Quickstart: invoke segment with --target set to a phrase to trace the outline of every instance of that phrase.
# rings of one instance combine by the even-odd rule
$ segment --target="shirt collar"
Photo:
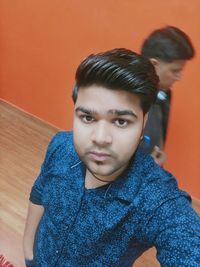
[[[127,170],[110,185],[107,192],[106,193],[106,197],[110,197],[117,198],[130,202],[132,202],[134,198],[139,190],[144,178],[148,175],[149,171],[149,170],[154,163],[153,159],[149,156],[145,154],[139,149],[138,149],[131,161],[129,166]],[[70,166],[71,171],[76,173],[77,174],[83,174],[82,170],[83,164],[75,150],[74,148],[72,154],[70,154]],[[79,178],[80,180],[80,175]]]
[[[135,154],[130,164],[128,169],[114,182],[110,188],[108,195],[111,197],[111,196],[119,198],[126,201],[132,202],[134,198],[137,194],[140,189],[141,185],[144,181],[145,177],[149,174],[149,170],[154,163],[153,159],[149,156],[145,154],[140,150],[138,148],[138,150]]]

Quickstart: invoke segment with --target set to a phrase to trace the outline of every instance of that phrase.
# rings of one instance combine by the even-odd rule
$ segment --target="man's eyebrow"
[[[131,110],[117,110],[113,109],[115,110],[109,110],[109,112],[108,113],[119,116],[123,116],[127,115],[132,116],[136,118],[139,117]]]
[[[89,115],[93,114],[93,115],[97,114],[97,112],[93,110],[86,108],[79,106],[81,107],[77,107],[75,110],[75,112],[82,112]]]
[[[120,116],[131,116],[135,118],[139,117],[131,110],[124,110],[112,109],[108,111],[108,114]],[[90,115],[98,115],[98,112],[94,110],[80,106],[75,109],[75,112],[80,112]]]

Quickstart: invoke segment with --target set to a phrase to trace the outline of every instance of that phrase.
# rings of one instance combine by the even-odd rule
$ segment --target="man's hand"
[[[151,154],[151,155],[156,163],[161,166],[162,166],[165,161],[166,161],[167,157],[164,151],[162,150],[157,146],[155,146],[152,153]]]

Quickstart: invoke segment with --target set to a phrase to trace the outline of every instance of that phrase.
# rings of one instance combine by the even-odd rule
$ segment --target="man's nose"
[[[96,124],[92,132],[91,138],[92,142],[96,143],[97,145],[104,146],[108,145],[112,143],[112,137],[111,130],[109,126],[106,122],[102,121],[97,123]]]
[[[182,76],[181,72],[177,72],[179,73],[176,73],[175,77],[175,81],[180,81]]]

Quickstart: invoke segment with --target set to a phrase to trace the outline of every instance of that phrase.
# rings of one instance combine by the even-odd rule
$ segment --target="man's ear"
[[[146,114],[145,112],[143,123],[143,128],[144,130],[147,120],[148,120],[149,112],[147,112]]]
[[[143,122],[143,126],[141,135],[140,139],[142,140],[144,137],[144,130],[146,123],[148,119],[149,112],[148,112],[144,115],[143,119],[144,117]]]
[[[151,58],[149,59],[156,69],[156,67],[157,67],[159,63],[157,59],[153,58]]]
[[[143,140],[144,136],[144,129],[148,119],[149,113],[148,111],[147,113],[145,113],[143,121],[142,130],[141,137],[140,135],[140,140]]]

